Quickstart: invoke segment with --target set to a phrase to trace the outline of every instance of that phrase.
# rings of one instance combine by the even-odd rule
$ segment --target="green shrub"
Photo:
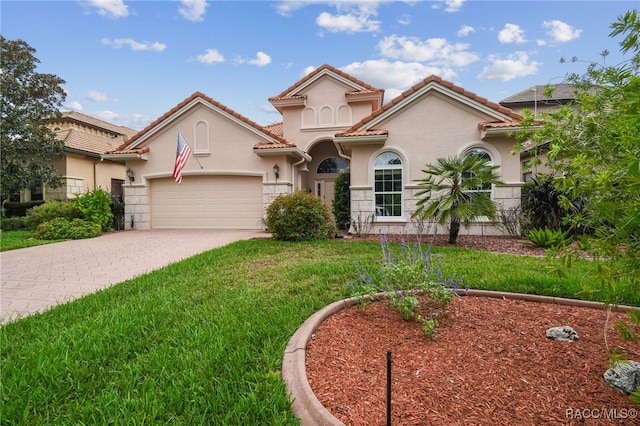
[[[38,226],[34,233],[34,238],[44,240],[77,239],[83,239],[96,237],[101,235],[102,231],[100,225],[83,219],[74,219],[70,221],[64,218],[58,218],[45,222]]]
[[[274,239],[286,241],[305,241],[327,239],[331,238],[336,232],[336,228],[331,219],[329,209],[318,196],[302,191],[298,191],[293,194],[281,195],[276,198],[267,209],[267,228],[272,234]]]
[[[568,244],[571,242],[571,238],[568,234],[568,232],[564,232],[560,230],[553,230],[546,228],[536,228],[532,229],[527,232],[527,237],[532,244],[539,247],[548,248],[559,248],[564,244]]]
[[[26,230],[27,228],[23,217],[9,217],[1,219],[0,224],[0,228],[4,231],[11,231]]]
[[[39,225],[57,218],[64,218],[70,221],[77,218],[82,218],[82,213],[73,203],[52,200],[28,210],[24,220],[27,227],[29,229],[35,230]]]
[[[336,179],[334,185],[334,197],[332,205],[332,209],[337,228],[343,230],[349,230],[351,219],[350,196],[350,172],[342,172]]]
[[[107,231],[111,229],[113,218],[113,214],[111,208],[111,195],[107,192],[101,189],[97,189],[77,196],[72,202],[82,213],[84,219],[97,224],[100,225],[102,231]]]
[[[44,204],[45,202],[41,200],[37,200],[39,201],[19,202],[5,201],[3,204],[4,213],[5,217],[22,217],[26,215],[28,210],[36,206]]]

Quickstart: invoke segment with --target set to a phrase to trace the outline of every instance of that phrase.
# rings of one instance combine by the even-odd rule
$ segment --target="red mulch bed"
[[[436,341],[429,339],[416,323],[403,321],[396,310],[383,302],[372,303],[366,309],[348,308],[323,321],[307,348],[306,370],[309,382],[320,402],[337,418],[348,425],[384,425],[386,421],[386,350],[392,350],[392,425],[502,425],[579,424],[600,425],[617,424],[632,425],[640,422],[629,414],[640,408],[604,381],[603,374],[608,367],[603,334],[606,314],[604,310],[482,297],[458,297],[447,307],[447,316],[441,323]],[[544,255],[544,249],[532,254],[518,239],[499,237],[461,237],[458,245],[501,252]],[[624,342],[613,328],[614,321],[628,318],[626,314],[612,313],[608,335],[610,345],[623,347],[631,359],[640,360],[640,342]],[[571,325],[581,338],[574,342],[551,341],[545,334],[549,327]]]

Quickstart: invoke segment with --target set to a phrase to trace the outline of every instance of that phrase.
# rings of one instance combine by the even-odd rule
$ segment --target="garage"
[[[263,203],[262,176],[186,176],[179,186],[172,177],[151,180],[151,227],[157,229],[263,229]]]

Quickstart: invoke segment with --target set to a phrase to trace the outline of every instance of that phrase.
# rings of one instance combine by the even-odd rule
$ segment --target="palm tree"
[[[490,196],[492,185],[501,184],[496,170],[500,167],[490,165],[490,160],[486,153],[473,153],[455,157],[439,158],[436,164],[427,164],[422,171],[428,176],[418,181],[420,189],[416,195],[419,199],[417,203],[418,209],[413,215],[422,219],[434,219],[442,225],[449,224],[449,244],[456,244],[461,223],[466,227],[473,220],[481,216],[495,218],[496,206]]]

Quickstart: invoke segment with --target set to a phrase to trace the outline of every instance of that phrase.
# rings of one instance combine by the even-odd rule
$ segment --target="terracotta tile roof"
[[[361,129],[363,130],[358,130],[350,132],[342,132],[335,136],[347,137],[366,136],[381,136],[388,135],[388,130],[384,129]]]
[[[193,101],[199,98],[213,105],[217,108],[227,113],[237,119],[258,130],[268,136],[276,140],[277,144],[281,144],[290,147],[295,147],[296,145],[286,140],[282,136],[272,132],[266,127],[262,126],[238,113],[208,96],[200,92],[195,92],[181,102],[151,123],[125,143],[119,146],[117,149],[109,153],[126,152],[124,151],[138,152],[134,146],[141,138],[181,109]],[[268,147],[271,145],[262,143]]]
[[[399,95],[353,125],[348,129],[335,136],[361,135],[361,131],[372,132],[376,130],[365,130],[361,129],[369,122],[408,98],[414,93],[431,83],[435,83],[454,91],[476,102],[480,103],[505,115],[511,118],[515,121],[522,119],[522,116],[510,109],[491,101],[472,92],[466,90],[461,87],[456,85],[437,76],[431,75],[403,92]]]
[[[149,147],[142,147],[144,148],[124,149],[120,150],[110,151],[109,154],[144,154],[149,152]]]
[[[103,154],[119,146],[124,141],[124,137],[120,135],[113,137],[105,134],[101,134],[82,129],[72,128],[56,132],[56,138],[63,141],[66,148],[82,151],[93,154]]]
[[[478,124],[478,128],[481,130],[485,130],[489,128],[501,128],[516,127],[520,125],[519,121],[506,121],[504,122],[482,122]]]
[[[84,127],[93,128],[106,133],[111,133],[124,136],[126,139],[131,137],[137,133],[136,130],[123,126],[113,124],[85,114],[80,113],[76,111],[65,111],[61,113],[60,117],[47,120],[52,126],[56,123],[76,123]]]
[[[285,148],[289,148],[296,147],[296,145],[295,144],[273,143],[261,143],[254,145],[254,149],[270,149]]]
[[[284,135],[283,122],[278,122],[280,123],[276,123],[264,126],[267,129],[272,133],[276,135],[282,136]]]
[[[295,95],[290,95],[293,93],[300,87],[317,76],[319,74],[325,71],[329,71],[342,77],[361,87],[361,89],[346,93],[349,96],[378,93],[382,94],[385,90],[376,88],[328,64],[323,64],[291,86],[286,89],[278,95],[269,98],[269,101],[285,100],[290,99],[303,99],[303,96]]]

